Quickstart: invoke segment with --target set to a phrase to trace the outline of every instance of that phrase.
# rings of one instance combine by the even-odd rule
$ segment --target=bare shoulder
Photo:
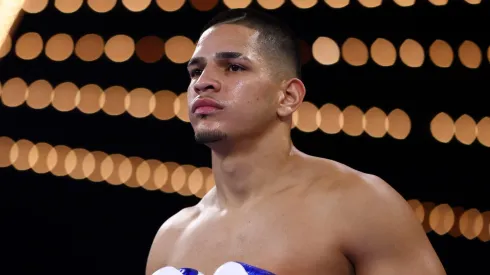
[[[336,198],[339,225],[342,233],[340,237],[344,254],[351,260],[356,269],[356,274],[368,275],[375,274],[422,274],[441,275],[446,273],[419,221],[405,199],[388,183],[378,176],[361,172],[337,162],[323,159],[316,160],[318,167],[323,167],[314,188],[320,189],[325,198]]]
[[[306,165],[312,168],[314,172],[310,173],[315,175],[312,186],[314,193],[329,196],[334,196],[342,198],[342,210],[346,214],[352,210],[356,213],[365,212],[369,212],[377,207],[383,207],[390,206],[391,211],[395,211],[407,214],[410,217],[415,217],[413,212],[404,198],[388,183],[378,176],[362,172],[354,169],[344,164],[332,160],[320,158],[312,157],[307,160]]]
[[[188,207],[181,210],[165,221],[158,230],[155,236],[148,256],[146,270],[146,274],[150,275],[160,268],[166,265],[169,257],[169,253],[171,253],[175,241],[185,228],[200,214],[200,208],[198,204],[197,206]]]

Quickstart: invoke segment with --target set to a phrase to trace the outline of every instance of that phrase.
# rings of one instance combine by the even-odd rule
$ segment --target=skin
[[[228,261],[241,261],[280,275],[315,274],[403,275],[414,274],[437,275],[446,274],[442,265],[415,215],[404,199],[384,181],[378,177],[360,172],[335,161],[306,155],[293,146],[290,136],[292,114],[304,100],[305,88],[301,80],[291,77],[277,78],[273,65],[267,63],[267,57],[261,55],[257,31],[238,25],[221,25],[210,29],[202,35],[193,57],[201,61],[190,66],[191,80],[188,91],[189,105],[197,97],[213,98],[224,106],[222,110],[205,117],[190,113],[190,120],[196,134],[216,133],[227,137],[205,144],[211,149],[213,170],[216,186],[195,206],[183,209],[164,223],[156,235],[149,254],[146,273],[148,275],[165,266],[196,268],[205,274],[213,274],[218,267]],[[248,58],[216,59],[220,52],[237,52]]]

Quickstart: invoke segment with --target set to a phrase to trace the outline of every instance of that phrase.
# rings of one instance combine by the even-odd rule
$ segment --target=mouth
[[[201,98],[197,97],[194,101],[191,108],[191,112],[194,114],[202,116],[205,115],[209,115],[219,111],[223,109],[223,106],[216,101],[212,99],[208,98]]]

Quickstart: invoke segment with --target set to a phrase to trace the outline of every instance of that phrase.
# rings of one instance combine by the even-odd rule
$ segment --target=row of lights
[[[45,45],[41,36],[37,33],[33,32],[28,32],[19,37],[14,46],[11,38],[9,36],[0,50],[0,58],[5,57],[13,48],[18,57],[25,60],[31,60],[37,58],[43,51],[48,58],[54,61],[65,61],[74,54],[80,59],[87,62],[98,60],[104,55],[110,60],[114,62],[123,62],[127,61],[136,54],[139,59],[147,63],[153,63],[159,61],[165,56],[171,61],[178,64],[184,63],[188,61],[194,52],[195,46],[194,42],[188,38],[183,36],[175,36],[165,41],[158,37],[154,36],[148,36],[141,38],[136,44],[132,37],[125,35],[117,35],[113,36],[106,41],[99,35],[95,34],[88,34],[83,36],[75,42],[71,36],[63,33],[54,35],[48,39]]]
[[[53,87],[47,80],[36,80],[29,85],[20,78],[13,78],[0,85],[0,94],[2,103],[9,107],[17,107],[25,103],[33,109],[44,109],[51,105],[57,110],[63,112],[71,111],[76,108],[87,115],[102,111],[111,116],[118,116],[126,112],[136,118],[143,118],[151,115],[161,120],[168,120],[176,117],[185,122],[189,122],[187,99],[187,93],[177,94],[168,90],[162,90],[155,93],[145,88],[137,88],[129,92],[121,86],[112,86],[104,90],[96,84],[88,84],[80,88],[70,82],[65,82]],[[365,132],[370,136],[380,138],[388,134],[397,139],[406,139],[411,130],[411,120],[404,110],[396,109],[387,114],[382,110],[376,107],[371,107],[365,114],[360,108],[353,105],[348,106],[342,110],[334,104],[328,103],[319,108],[312,103],[305,101],[293,115],[293,127],[304,132],[312,132],[320,130],[328,134],[335,134],[341,131],[351,136],[358,136]],[[440,113],[431,120],[430,127],[432,136],[440,142],[447,143],[454,138],[464,144],[469,145],[478,140],[482,145],[490,147],[490,117],[484,117],[478,123],[468,115],[462,115],[455,122],[447,113]]]
[[[214,177],[210,168],[204,167],[199,168],[191,165],[180,165],[174,162],[162,162],[155,159],[145,160],[139,157],[127,157],[121,154],[110,154],[100,151],[91,152],[82,148],[73,149],[64,145],[54,146],[43,142],[35,144],[29,140],[23,139],[15,141],[8,137],[0,137],[0,168],[12,166],[19,171],[31,170],[36,173],[41,174],[51,173],[56,176],[68,176],[77,180],[85,179],[94,182],[106,182],[112,185],[125,185],[131,188],[143,188],[150,191],[160,190],[166,193],[177,193],[184,196],[195,196],[201,198],[215,186]],[[489,233],[490,211],[482,213],[476,209],[465,210],[460,207],[453,208],[446,204],[435,205],[434,203],[426,202],[422,203],[417,200],[409,200],[408,203],[423,226],[426,232],[433,231],[440,235],[449,234],[454,237],[463,236],[470,240],[477,238],[485,242],[490,239]]]
[[[321,64],[326,65],[332,65],[339,62],[340,57],[347,63],[353,66],[362,66],[367,64],[370,57],[377,65],[384,67],[393,66],[398,58],[407,66],[412,68],[421,67],[424,63],[427,55],[435,66],[443,68],[447,68],[453,65],[456,54],[462,65],[468,68],[474,69],[479,68],[483,60],[483,56],[482,51],[476,43],[468,40],[463,41],[457,48],[457,53],[448,42],[438,39],[432,42],[427,51],[422,47],[420,43],[412,39],[405,39],[397,50],[393,43],[383,38],[378,38],[371,44],[370,48],[362,41],[356,38],[347,38],[340,47],[334,40],[328,37],[320,37],[312,44],[312,54],[314,59]],[[490,63],[490,48],[489,46],[487,58]]]
[[[490,240],[490,211],[486,211],[482,213],[478,210],[474,208],[465,210],[463,207],[452,207],[447,204],[441,204],[437,205],[432,202],[422,202],[414,199],[407,201],[414,211],[416,216],[422,224],[424,229],[428,233],[433,231],[439,235],[443,235],[448,234],[454,237],[462,236],[470,240],[477,238],[485,243]]]
[[[473,143],[477,140],[483,145],[490,148],[490,117],[483,117],[478,123],[470,116],[465,114],[461,116],[455,121],[446,113],[441,112],[434,117],[430,125],[431,132],[434,138],[440,142],[445,143],[449,143],[454,137],[460,142],[464,144],[469,145]]]
[[[73,13],[79,10],[85,1],[89,8],[98,13],[105,13],[111,11],[116,6],[117,0],[54,0],[54,7],[63,13]],[[130,11],[135,12],[140,12],[149,8],[153,0],[121,0],[124,7]],[[174,12],[182,8],[187,0],[156,0],[154,1],[163,11],[170,12]],[[23,8],[26,13],[38,13],[46,9],[49,0],[27,0]],[[190,0],[191,6],[200,11],[209,11],[216,7],[220,1],[218,0]],[[279,8],[285,4],[286,0],[255,0],[263,9],[274,10]],[[222,3],[229,8],[245,8],[252,4],[253,0],[222,0]],[[290,0],[290,2],[300,9],[307,9],[312,8],[322,0]],[[332,8],[337,9],[346,7],[352,2],[349,0],[324,0],[323,2]],[[373,8],[381,6],[383,0],[357,0],[361,5],[368,8]],[[393,2],[402,7],[410,7],[415,4],[416,0],[393,0]],[[427,0],[435,6],[443,6],[448,4],[448,0]],[[481,3],[481,0],[465,0],[467,3],[475,5]]]
[[[146,88],[137,88],[128,92],[126,89],[120,86],[112,86],[104,90],[99,86],[95,84],[88,84],[80,88],[72,82],[64,82],[54,87],[47,80],[36,80],[29,85],[22,79],[17,77],[8,80],[0,86],[0,91],[1,101],[5,106],[12,107],[17,107],[24,104],[33,109],[44,109],[51,105],[55,109],[62,112],[67,112],[76,109],[86,114],[92,114],[102,111],[111,116],[119,116],[126,112],[136,118],[143,118],[152,115],[156,118],[162,120],[167,120],[177,117],[182,121],[189,122],[188,114],[187,95],[186,93],[177,94],[168,90],[162,90],[154,93]]]
[[[29,85],[19,77],[7,80],[0,88],[0,99],[5,106],[12,107],[17,107],[24,104],[34,109],[44,109],[51,105],[57,110],[63,112],[71,111],[76,108],[86,114],[92,114],[103,110],[107,115],[117,116],[126,112],[137,118],[143,118],[151,115],[161,120],[168,120],[176,117],[185,122],[189,122],[187,96],[185,92],[178,95],[172,91],[164,90],[155,93],[145,88],[139,88],[129,91],[120,86],[112,86],[104,90],[96,84],[88,84],[80,88],[70,82],[64,82],[54,87],[47,80],[36,80]],[[334,104],[328,103],[319,108],[309,102],[303,102],[299,109],[293,114],[293,127],[304,132],[311,132],[320,130],[328,134],[335,134],[341,131],[352,136],[359,136],[364,132],[373,137],[383,138],[387,133],[396,139],[405,139],[410,132],[411,124],[409,116],[403,111],[399,109],[395,109],[388,114],[376,107],[371,108],[365,113],[358,107],[351,105],[342,110]]]
[[[12,166],[19,171],[25,171],[31,169],[36,173],[41,174],[50,173],[56,176],[68,176],[76,180],[86,179],[96,183],[104,181],[112,185],[119,185],[123,184],[129,187],[136,188],[140,187],[152,191],[158,190],[168,193],[178,193],[185,196],[195,195],[201,199],[214,185],[214,177],[210,168],[204,167],[199,168],[191,165],[180,165],[174,162],[163,162],[154,159],[146,160],[139,157],[129,157],[119,154],[109,154],[99,151],[91,152],[82,148],[73,149],[64,145],[53,146],[47,143],[34,143],[25,139],[15,141],[8,137],[0,137],[0,168]]]
[[[137,88],[129,92],[121,86],[112,86],[104,90],[96,84],[88,84],[80,88],[72,82],[65,82],[53,87],[47,80],[36,80],[29,85],[20,78],[13,78],[6,81],[0,88],[1,103],[9,107],[18,107],[25,103],[32,109],[44,109],[51,105],[57,110],[63,112],[71,111],[76,108],[87,115],[102,111],[111,116],[118,116],[126,112],[136,118],[142,118],[152,115],[159,120],[168,120],[176,117],[182,121],[189,123],[187,99],[187,93],[177,94],[168,90],[162,90],[155,93],[145,88]],[[406,139],[411,130],[411,119],[403,110],[395,109],[388,114],[374,106],[365,113],[358,107],[351,105],[342,110],[334,104],[328,103],[319,108],[312,103],[305,101],[293,115],[293,127],[304,132],[312,132],[320,130],[328,134],[335,134],[341,131],[351,136],[359,136],[364,132],[373,137],[380,138],[388,134],[397,139]],[[455,122],[447,113],[440,113],[431,120],[430,127],[432,136],[441,143],[448,143],[454,138],[464,144],[469,145],[478,140],[482,145],[490,147],[490,117],[484,117],[478,123],[468,115],[462,115]]]
[[[312,132],[319,129],[328,134],[335,134],[341,131],[350,136],[359,136],[365,132],[367,134],[372,137],[379,138],[383,137],[387,134],[396,139],[405,139],[409,135],[411,128],[411,122],[409,117],[402,109],[396,109],[392,111],[387,115],[384,111],[376,107],[372,107],[365,114],[359,107],[352,105],[348,106],[342,110],[334,104],[328,103],[318,108],[312,103],[305,101],[293,115],[293,126],[303,132]]]
[[[137,41],[126,35],[114,35],[106,41],[98,34],[86,34],[76,41],[69,35],[64,33],[54,35],[48,39],[45,45],[41,36],[34,32],[22,34],[15,43],[15,48],[9,36],[0,50],[0,58],[5,57],[14,47],[16,56],[27,61],[37,58],[43,51],[47,57],[54,61],[64,61],[74,54],[80,59],[88,62],[97,60],[104,55],[113,62],[126,62],[135,55],[142,61],[148,63],[154,63],[159,61],[165,56],[171,61],[177,64],[185,63],[190,59],[195,49],[195,44],[191,39],[184,36],[174,36],[165,41],[157,36],[145,36]],[[464,67],[475,69],[480,67],[484,58],[482,50],[475,42],[465,40],[454,51],[447,41],[437,39],[429,47],[427,52],[420,43],[412,39],[406,39],[397,50],[393,43],[383,38],[376,39],[369,47],[362,41],[356,38],[348,38],[341,44],[328,37],[318,37],[310,47],[305,41],[301,41],[304,63],[308,62],[312,57],[319,63],[323,65],[332,65],[337,63],[342,59],[351,66],[362,66],[367,64],[370,58],[378,65],[385,67],[393,66],[399,58],[407,67],[420,67],[425,63],[426,53],[434,65],[443,68],[447,68],[453,65],[456,56]],[[487,58],[490,62],[490,47],[487,52]]]
[[[33,109],[44,109],[51,105],[57,110],[63,112],[71,111],[76,108],[87,115],[102,111],[111,116],[118,116],[126,112],[136,118],[143,118],[151,115],[161,120],[168,120],[176,117],[185,122],[189,122],[187,99],[187,92],[177,94],[168,90],[162,90],[154,93],[146,88],[138,88],[128,91],[120,86],[112,86],[104,90],[96,84],[88,84],[80,88],[72,82],[64,82],[55,87],[45,80],[36,80],[29,85],[20,78],[13,78],[6,81],[0,88],[1,102],[8,107],[18,107],[25,103]],[[365,114],[359,107],[352,105],[348,106],[342,110],[334,104],[328,103],[319,108],[312,103],[305,101],[293,115],[293,127],[304,132],[312,132],[320,130],[328,134],[335,134],[341,131],[351,136],[358,136],[365,132],[370,136],[380,138],[388,134],[396,139],[406,139],[411,130],[411,120],[404,110],[396,109],[387,114],[382,110],[376,107],[371,107]],[[440,113],[432,119],[430,126],[431,133],[436,140],[446,143],[455,138],[462,143],[469,145],[478,140],[482,145],[490,147],[490,117],[484,117],[478,123],[468,115],[463,115],[455,121],[446,113]]]

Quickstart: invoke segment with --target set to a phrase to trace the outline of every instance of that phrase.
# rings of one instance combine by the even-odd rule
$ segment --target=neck
[[[220,207],[229,208],[239,208],[250,202],[263,196],[271,189],[283,170],[289,162],[295,149],[291,141],[289,133],[290,129],[279,125],[260,137],[252,138],[248,138],[238,141],[229,141],[228,144],[215,144],[211,146],[212,152],[212,167],[216,185],[216,195],[217,203]]]

